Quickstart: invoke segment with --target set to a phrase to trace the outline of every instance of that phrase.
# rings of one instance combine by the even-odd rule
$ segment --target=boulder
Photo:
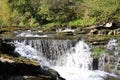
[[[116,34],[120,34],[120,28],[119,28],[117,29],[116,30]]]
[[[48,75],[52,76],[53,79],[52,80],[56,79],[54,80],[56,80],[60,79],[58,80],[66,80],[60,76],[60,74],[53,69],[50,68],[46,66],[43,66],[43,68],[41,68],[41,72],[42,70],[44,74],[48,74]]]
[[[13,76],[9,77],[9,79],[7,80],[55,80],[53,79],[52,79],[48,76],[43,75],[39,75],[35,76],[36,75],[32,76],[33,75],[29,76]],[[62,78],[60,79],[55,79],[58,80],[66,80]],[[0,80],[2,80],[1,77]]]
[[[32,60],[29,60],[25,58],[16,57],[10,56],[6,54],[0,54],[0,80],[57,80],[57,79],[61,80],[65,80],[64,78],[60,77],[60,76],[57,71],[54,70],[48,67],[41,67],[40,63]]]
[[[3,53],[10,53],[14,52],[15,48],[15,45],[12,43],[8,43],[4,42],[2,43],[1,43],[0,47],[0,51]]]
[[[8,54],[14,56],[21,56],[16,52],[15,51],[15,46],[13,42],[15,42],[11,39],[3,39],[5,40],[1,39],[0,40],[0,52],[4,54]]]
[[[113,22],[112,24],[112,22],[107,22],[109,23],[106,23],[104,27],[112,27]]]
[[[40,64],[37,62],[30,60],[28,60],[24,58],[13,57],[6,54],[0,54],[0,75],[25,75],[36,74],[40,73]]]
[[[93,61],[92,66],[93,64],[93,70],[98,70],[98,65],[99,61],[98,58],[94,58]]]
[[[108,76],[103,80],[120,80],[120,77],[118,77]]]

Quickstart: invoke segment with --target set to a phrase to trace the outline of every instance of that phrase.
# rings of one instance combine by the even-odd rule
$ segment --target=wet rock
[[[104,27],[112,27],[113,22],[112,24],[112,22],[107,22],[109,23],[106,23]]]
[[[57,36],[69,36],[74,35],[74,33],[70,31],[68,32],[57,32]]]
[[[0,54],[0,75],[25,75],[36,74],[40,73],[40,69],[39,71],[40,67],[40,64],[34,61],[28,60],[24,58],[20,58],[14,57],[4,54]]]
[[[12,76],[7,79],[9,80],[25,80],[23,76]]]
[[[54,70],[48,67],[41,67],[41,66],[38,62],[31,60],[27,60],[29,59],[23,58],[13,57],[6,54],[0,54],[0,80],[58,80],[56,79],[62,80],[66,80],[61,77],[60,76],[57,71]]]
[[[3,53],[10,53],[14,52],[15,48],[15,45],[12,43],[8,43],[2,42],[4,43],[1,43],[0,47],[0,51]]]
[[[3,39],[5,40],[1,39],[0,40],[0,52],[4,54],[8,54],[14,56],[21,56],[16,52],[15,51],[15,46],[12,39]]]
[[[106,55],[101,57],[104,57],[102,64],[102,65],[104,65],[99,67],[103,67],[104,71],[111,73],[116,73],[114,74],[120,75],[120,71],[119,58],[119,54],[116,55],[111,53],[112,54],[104,54]],[[111,50],[110,52],[112,52]]]
[[[89,43],[95,46],[104,45],[106,44],[108,40],[92,40],[90,41],[89,42]]]
[[[103,80],[120,80],[120,77],[118,77],[108,76]]]
[[[7,38],[2,41],[9,42],[14,42],[14,40],[12,39]]]
[[[41,67],[41,72],[42,70],[44,74],[48,74],[48,75],[52,76],[53,79],[51,80],[65,80],[65,79],[61,77],[59,73],[53,69],[50,68],[46,66],[45,65],[42,69]]]
[[[120,32],[118,28],[120,28],[120,22],[109,22],[107,23],[101,24],[89,26],[90,27],[85,27],[84,30],[85,34],[92,35],[115,35],[120,33],[118,32]]]
[[[50,76],[42,75],[29,75],[25,76],[12,76],[7,78],[10,78],[6,80],[64,80],[66,79],[60,78],[56,79],[52,79]],[[5,80],[5,79],[6,78],[2,79]],[[1,79],[0,78],[0,80],[1,80]]]
[[[116,32],[116,34],[120,34],[120,28],[119,28],[115,30]]]
[[[0,30],[0,34],[2,34],[9,31],[5,30]]]
[[[50,76],[38,75],[36,76],[23,76],[24,78],[24,80],[52,80]]]
[[[97,70],[98,69],[98,65],[99,61],[98,58],[94,58],[93,61],[93,65],[92,63],[93,67],[93,70]]]

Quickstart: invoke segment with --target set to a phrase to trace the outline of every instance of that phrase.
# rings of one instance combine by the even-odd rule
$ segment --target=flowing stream
[[[16,50],[21,56],[26,57],[30,59],[33,59],[39,61],[42,65],[51,67],[52,68],[59,72],[61,76],[67,80],[103,80],[108,76],[118,77],[116,75],[108,73],[103,70],[99,67],[99,70],[93,70],[92,68],[93,64],[92,66],[93,59],[91,55],[92,55],[92,52],[89,50],[91,49],[88,44],[81,40],[77,42],[78,41],[64,40],[45,40],[40,39],[36,40],[31,40],[15,41],[16,49]],[[111,48],[109,46],[110,41],[107,46],[107,47]],[[116,43],[111,43],[114,44]]]

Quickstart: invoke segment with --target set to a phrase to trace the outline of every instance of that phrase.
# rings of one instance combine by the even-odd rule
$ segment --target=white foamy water
[[[37,34],[35,34],[30,30],[26,31],[24,31],[16,35],[18,37],[41,37]]]
[[[59,29],[56,30],[56,32],[75,32],[75,30],[73,29],[66,28],[65,30]]]
[[[38,53],[36,49],[32,48],[30,45],[26,45],[26,42],[24,41],[21,42],[15,41],[15,45],[16,47],[15,51],[19,53],[22,57],[25,57],[32,60],[35,60],[41,63],[41,65],[45,65],[50,66],[49,64],[50,63],[46,61],[46,60],[42,55],[42,53],[39,57],[37,54]],[[40,51],[39,53],[41,53]]]
[[[56,66],[52,68],[55,68],[61,75],[61,76],[67,80],[104,80],[104,77],[105,79],[108,75],[112,76],[116,76],[115,75],[107,73],[107,72],[97,70],[95,71],[92,70],[92,59],[91,55],[90,48],[84,41],[79,41],[76,45],[72,50],[68,51],[67,56],[64,62],[67,62],[62,66]]]
[[[102,71],[96,70],[97,71],[87,70],[82,70],[77,68],[67,67],[60,67],[58,66],[53,68],[55,69],[59,72],[61,76],[67,80],[104,80],[109,74],[109,76],[118,77],[116,75],[112,74]]]
[[[111,49],[115,48],[118,44],[116,39],[111,39],[108,43],[106,47],[107,47],[107,49],[111,50]]]
[[[26,30],[28,31],[20,31],[22,32],[18,31],[17,33],[17,31],[13,33],[16,33],[16,37],[50,37],[50,36],[46,34],[40,35],[39,35],[36,33],[30,30]],[[43,31],[38,31],[41,32]]]
[[[15,51],[17,51],[22,57],[26,57],[30,59],[35,59],[39,60],[39,56],[37,56],[37,51],[35,49],[28,45],[25,45],[25,41],[21,42],[21,43],[17,41],[15,43],[16,48]]]
[[[67,60],[66,64],[68,65],[65,65],[69,67],[70,65],[70,67],[79,68],[82,70],[91,70],[92,68],[92,59],[90,49],[88,45],[84,42],[83,41],[79,41],[74,48],[71,49],[73,50],[68,51],[67,54]]]
[[[59,55],[59,59],[57,60],[56,61],[57,64],[56,65],[52,65],[48,64],[52,61],[48,62],[47,61],[49,60],[46,61],[45,57],[43,57],[42,53],[40,53],[39,51],[39,56],[37,55],[38,53],[35,49],[31,47],[31,43],[30,45],[26,45],[24,42],[18,43],[20,42],[16,42],[16,50],[21,56],[26,57],[32,59],[34,59],[41,62],[41,64],[46,65],[44,66],[49,66],[54,69],[59,72],[61,76],[67,80],[104,80],[108,75],[111,76],[117,77],[116,75],[107,73],[107,72],[102,71],[98,70],[94,71],[92,69],[92,59],[91,55],[90,48],[84,41],[79,41],[74,47],[70,47],[72,48],[68,50],[67,51],[64,55]],[[40,55],[41,54],[41,57]]]

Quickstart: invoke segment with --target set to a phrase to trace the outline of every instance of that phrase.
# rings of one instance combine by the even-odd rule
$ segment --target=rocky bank
[[[0,80],[59,80],[57,79],[62,80],[66,80],[61,77],[60,76],[57,71],[54,70],[50,68],[45,66],[43,68],[40,64],[40,63],[33,60],[29,60],[25,58],[21,57],[20,56],[20,55],[13,50],[15,50],[15,46],[14,45],[11,41],[10,39],[2,40],[1,38],[0,42],[1,40],[0,45]]]

